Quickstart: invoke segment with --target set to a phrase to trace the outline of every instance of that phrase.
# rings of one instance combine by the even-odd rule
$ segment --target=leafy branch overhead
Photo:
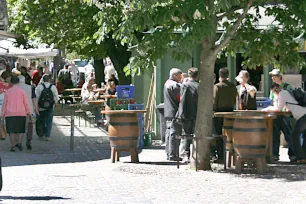
[[[296,38],[299,36],[304,37],[303,32],[305,29],[305,19],[304,17],[306,5],[305,1],[283,0],[282,4],[270,3],[273,1],[255,0],[224,0],[220,1],[204,0],[183,1],[179,0],[160,0],[156,1],[148,0],[137,0],[123,1],[102,0],[95,1],[103,15],[97,16],[100,20],[101,27],[97,35],[103,37],[105,33],[113,32],[113,37],[137,51],[138,56],[132,57],[130,67],[132,72],[138,72],[139,66],[145,69],[152,67],[157,59],[161,58],[168,52],[169,48],[173,48],[173,56],[178,60],[184,61],[191,58],[190,51],[195,47],[202,42],[211,50],[217,54],[226,47],[229,53],[238,52],[243,52],[244,56],[247,60],[243,63],[250,68],[254,68],[259,65],[265,65],[271,63],[276,66],[281,68],[294,67],[300,67],[305,63],[296,51],[298,50],[299,43]],[[144,33],[141,37],[135,33]]]

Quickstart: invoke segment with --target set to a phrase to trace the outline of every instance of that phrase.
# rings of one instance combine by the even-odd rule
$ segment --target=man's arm
[[[218,88],[218,86],[214,85],[213,96],[213,110],[215,111],[217,107],[219,95]]]
[[[58,92],[55,86],[52,86],[51,90],[52,90],[54,97],[55,104],[59,101],[59,97]]]
[[[186,86],[182,86],[180,92],[180,100],[177,116],[177,118],[181,119],[185,119],[186,118],[185,115],[186,109],[185,111],[186,102],[187,88]]]

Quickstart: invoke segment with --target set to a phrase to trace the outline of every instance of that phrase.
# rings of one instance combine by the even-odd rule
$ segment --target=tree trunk
[[[210,46],[205,43],[202,43],[201,61],[199,70],[200,74],[200,84],[199,91],[198,108],[196,124],[195,131],[195,136],[200,137],[207,137],[212,135],[212,126],[213,104],[213,89],[214,69],[216,57],[211,49],[209,49]],[[197,161],[199,171],[200,170],[211,170],[210,159],[210,140],[201,139],[197,140],[193,143],[193,153],[191,165],[194,169],[196,166],[195,145],[198,149]]]
[[[104,82],[104,66],[103,59],[95,59],[94,61],[95,77],[95,81],[98,86],[101,87],[101,82]]]

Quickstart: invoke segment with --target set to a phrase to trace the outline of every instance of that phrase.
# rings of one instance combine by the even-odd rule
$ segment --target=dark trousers
[[[301,146],[300,136],[306,129],[306,115],[305,115],[298,120],[297,121],[292,133],[292,140],[293,144],[294,152],[298,160],[305,159],[306,157],[306,153],[305,148],[306,144],[305,143],[305,139],[303,143],[303,149]]]
[[[211,154],[212,156],[216,156],[216,152],[217,152],[218,158],[223,159],[224,155],[224,151],[223,140],[217,140],[216,142],[216,146],[211,146]],[[219,117],[215,117],[213,118],[214,130],[214,134],[221,135],[222,135],[223,122],[223,118]]]
[[[273,120],[273,156],[279,156],[280,138],[281,131],[282,131],[285,137],[286,142],[287,142],[289,147],[288,149],[288,153],[289,157],[295,156],[294,151],[294,149],[291,135],[292,133],[292,127],[290,121],[291,123],[291,117],[285,116],[278,116],[277,118]]]
[[[219,159],[223,159],[224,155],[224,147],[223,140],[218,140],[216,141],[216,145],[215,147],[211,146],[211,154],[212,156],[216,156],[216,150]],[[222,135],[223,123],[224,119],[221,117],[214,117],[213,120],[213,133],[218,135]],[[233,108],[218,108],[217,107],[216,112],[233,112]]]
[[[33,122],[28,121],[27,126],[27,130],[26,134],[27,138],[27,141],[31,141],[32,140],[33,132]]]
[[[183,135],[190,134],[194,134],[195,122],[194,120],[184,120],[182,125],[183,127]],[[182,146],[180,155],[183,156],[188,156],[186,157],[190,158],[190,146],[192,142],[192,140],[190,139],[183,139],[181,142]]]
[[[41,123],[43,127],[43,130],[45,137],[50,138],[52,126],[53,120],[53,109],[49,110],[39,111],[40,117],[39,115],[39,120],[41,120]]]
[[[181,135],[182,131],[182,129],[181,125],[178,124],[175,119],[166,119],[166,126],[165,141],[166,145],[165,150],[167,154],[168,157],[177,156],[179,156],[177,151],[179,143],[179,142],[176,138],[177,135]]]

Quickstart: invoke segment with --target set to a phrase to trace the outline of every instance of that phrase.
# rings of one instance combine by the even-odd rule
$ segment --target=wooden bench
[[[90,120],[89,121],[89,125],[91,121],[94,120],[95,120],[95,115],[90,111],[85,111],[85,118],[86,116],[85,121],[85,127],[86,125],[86,119]]]

